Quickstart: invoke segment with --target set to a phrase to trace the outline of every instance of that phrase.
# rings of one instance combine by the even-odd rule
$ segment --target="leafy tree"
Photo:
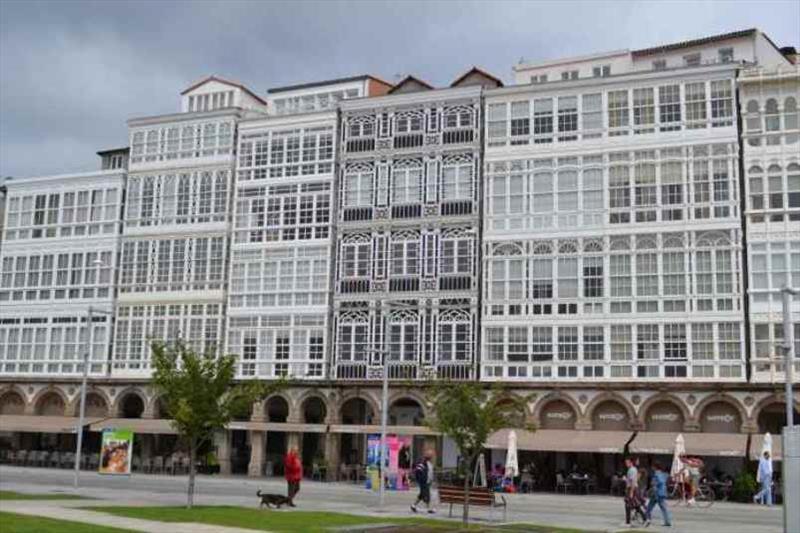
[[[182,341],[169,344],[157,341],[152,343],[153,384],[162,397],[172,425],[189,450],[189,480],[187,494],[187,508],[193,506],[196,470],[195,466],[197,450],[212,439],[215,432],[223,429],[238,414],[249,412],[254,402],[284,386],[283,381],[270,384],[254,381],[234,384],[235,368],[235,357],[230,355],[217,356],[212,353],[198,353]]]
[[[476,383],[443,383],[434,385],[430,392],[430,399],[433,406],[433,417],[426,421],[429,427],[451,438],[457,447],[465,466],[464,489],[463,524],[468,525],[469,515],[470,476],[469,470],[485,447],[488,439],[496,431],[505,428],[520,428],[524,426],[525,398],[509,397],[496,388],[487,389]]]

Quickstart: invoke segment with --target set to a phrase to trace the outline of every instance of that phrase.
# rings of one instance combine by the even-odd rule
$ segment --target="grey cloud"
[[[412,73],[441,86],[474,63],[509,81],[511,65],[520,59],[535,60],[624,48],[633,48],[756,26],[780,44],[796,45],[800,39],[800,5],[795,1],[585,1],[484,2],[432,1],[225,1],[45,2],[2,0],[0,4],[0,175],[24,176],[90,170],[96,167],[95,150],[127,143],[125,121],[131,117],[176,111],[179,92],[191,82],[211,72],[239,80],[260,94],[270,87],[369,72],[393,81],[395,75]]]

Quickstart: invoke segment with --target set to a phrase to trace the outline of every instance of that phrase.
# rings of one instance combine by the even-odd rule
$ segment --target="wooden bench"
[[[492,510],[499,507],[503,507],[503,520],[506,521],[507,511],[507,503],[503,495],[496,493],[485,487],[470,487],[469,500],[470,507],[488,507]],[[453,485],[438,486],[439,498],[440,503],[444,503],[449,504],[449,516],[452,517],[452,510],[454,504],[463,506],[465,502],[464,487]]]

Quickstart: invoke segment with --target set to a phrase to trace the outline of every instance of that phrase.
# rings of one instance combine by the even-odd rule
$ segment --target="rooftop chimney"
[[[792,46],[788,46],[780,48],[780,52],[790,63],[794,64],[798,64],[798,54],[796,48]]]

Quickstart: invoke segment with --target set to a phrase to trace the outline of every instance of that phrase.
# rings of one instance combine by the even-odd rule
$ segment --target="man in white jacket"
[[[759,482],[761,487],[760,491],[754,495],[753,499],[754,503],[760,503],[771,506],[772,504],[772,481],[773,471],[772,462],[768,451],[764,451],[763,455],[760,459],[757,474],[757,482]]]

